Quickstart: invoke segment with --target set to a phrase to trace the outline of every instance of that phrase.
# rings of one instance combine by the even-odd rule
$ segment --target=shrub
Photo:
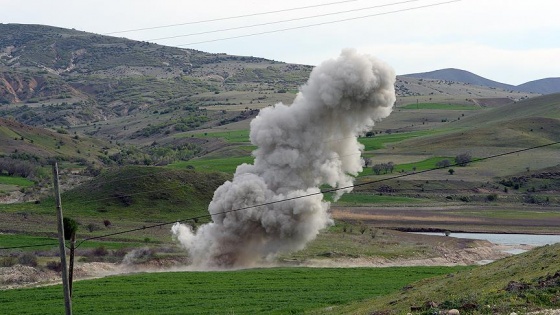
[[[47,269],[57,272],[61,272],[62,270],[62,265],[60,261],[48,261],[46,265]]]
[[[470,200],[471,199],[467,196],[462,196],[458,199],[461,201],[465,202],[469,202]]]
[[[95,248],[92,253],[93,255],[98,257],[103,256],[109,255],[108,254],[108,250],[103,246],[98,246],[100,247]]]
[[[445,168],[451,165],[451,163],[448,159],[444,159],[444,160],[439,161],[436,163],[436,167],[441,168]]]
[[[461,166],[465,166],[472,161],[472,158],[470,154],[468,153],[463,153],[456,156],[455,159],[456,164],[460,165]]]
[[[89,232],[91,232],[96,231],[101,229],[98,225],[93,223],[89,223],[86,227]]]
[[[15,257],[9,256],[8,257],[4,257],[0,258],[0,267],[11,267],[17,264],[17,260]]]
[[[38,266],[37,265],[37,256],[32,253],[23,253],[18,259],[18,263],[22,265],[34,267]]]

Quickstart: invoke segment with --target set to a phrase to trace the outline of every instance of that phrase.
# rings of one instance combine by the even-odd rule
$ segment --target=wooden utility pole
[[[57,212],[57,221],[59,244],[60,256],[62,271],[62,276],[63,288],[65,303],[65,315],[72,315],[72,306],[70,292],[69,288],[68,273],[68,269],[66,260],[65,243],[64,233],[63,218],[59,186],[58,171],[58,167],[57,162],[54,162],[53,167],[54,188]]]

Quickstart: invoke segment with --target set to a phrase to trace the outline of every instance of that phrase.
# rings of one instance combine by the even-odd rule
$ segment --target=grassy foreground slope
[[[541,247],[525,253],[499,260],[493,263],[469,270],[465,270],[442,277],[423,280],[403,288],[400,292],[358,303],[348,307],[337,308],[330,313],[334,314],[403,314],[416,308],[415,314],[431,314],[440,310],[459,309],[462,314],[507,314],[514,311],[520,313],[541,309],[560,309],[560,244]],[[435,302],[433,307],[428,306],[428,302]]]

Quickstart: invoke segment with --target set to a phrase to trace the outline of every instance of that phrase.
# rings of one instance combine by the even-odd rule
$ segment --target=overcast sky
[[[120,31],[188,23],[184,25],[131,32],[115,33],[111,35],[212,52],[262,57],[279,61],[315,65],[328,58],[336,57],[342,48],[351,47],[376,56],[390,64],[400,74],[429,71],[445,68],[460,68],[503,83],[516,84],[548,77],[560,77],[560,2],[555,0],[465,0],[450,2],[446,0],[353,0],[284,0],[275,2],[259,0],[207,0],[201,1],[155,0],[72,0],[0,0],[0,23],[44,24],[103,34]],[[209,33],[165,39],[157,39],[203,32]],[[193,23],[204,20],[216,20],[211,22]],[[259,14],[279,10],[284,12]],[[219,30],[238,28],[227,32]]]

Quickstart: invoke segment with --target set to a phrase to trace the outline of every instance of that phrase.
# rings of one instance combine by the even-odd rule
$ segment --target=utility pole
[[[59,186],[58,170],[58,166],[56,160],[53,165],[54,190],[55,194],[56,205],[57,211],[57,221],[59,244],[60,256],[62,271],[62,276],[63,288],[65,303],[65,315],[72,315],[72,306],[70,292],[69,288],[68,273],[68,269],[66,260],[65,243],[64,233],[63,218]]]

